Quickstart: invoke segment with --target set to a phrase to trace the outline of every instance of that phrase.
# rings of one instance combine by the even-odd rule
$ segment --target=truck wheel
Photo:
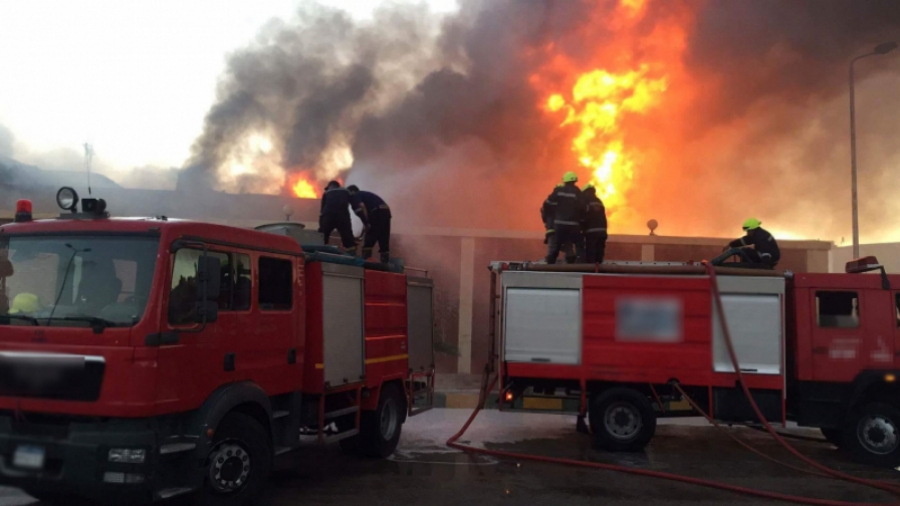
[[[401,429],[404,419],[405,400],[396,385],[391,384],[383,386],[376,411],[364,411],[361,416],[361,449],[364,455],[376,458],[386,458],[392,454],[398,445],[401,433]]]
[[[831,428],[819,428],[822,434],[828,442],[839,448],[842,446],[842,439],[843,435],[841,429]]]
[[[647,397],[632,389],[619,387],[607,390],[594,398],[590,406],[589,419],[595,447],[611,451],[639,451],[652,439],[656,428],[656,416]]]
[[[881,402],[871,402],[849,416],[843,433],[842,448],[847,450],[853,458],[862,463],[875,466],[894,468],[900,466],[900,410],[889,404]]]
[[[252,417],[239,413],[230,413],[222,420],[216,430],[212,449],[206,461],[204,484],[198,502],[203,505],[243,506],[251,503],[259,494],[267,483],[273,467],[273,453],[268,434],[264,427]]]

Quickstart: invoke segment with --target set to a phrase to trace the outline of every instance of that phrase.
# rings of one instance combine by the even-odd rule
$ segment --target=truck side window
[[[197,299],[197,267],[199,259],[204,252],[196,249],[183,248],[176,252],[172,275],[172,283],[169,301],[169,322],[174,325],[191,322]],[[221,266],[221,290],[218,305],[220,310],[231,310],[233,272],[229,254],[220,252],[208,251],[209,255],[219,258]]]
[[[292,306],[293,271],[292,261],[268,257],[260,257],[258,265],[259,279],[259,306],[261,310],[290,310]]]
[[[818,322],[818,326],[824,328],[855,328],[859,327],[859,315],[858,294],[855,292],[829,292],[821,291],[816,293],[816,309]]]
[[[233,305],[233,309],[240,311],[249,309],[251,304],[251,290],[252,286],[251,275],[251,263],[249,255],[243,254],[234,254],[235,264],[235,278]]]

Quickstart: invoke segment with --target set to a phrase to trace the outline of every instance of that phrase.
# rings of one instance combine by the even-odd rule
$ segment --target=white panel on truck
[[[581,277],[556,273],[505,273],[503,278],[505,291],[504,344],[504,359],[509,362],[568,364],[580,364],[582,351],[581,316]]]
[[[360,267],[322,263],[323,273],[324,379],[331,387],[361,381],[364,376],[364,270]]]
[[[433,311],[433,280],[426,278],[420,278],[408,277],[407,301],[408,317],[408,345],[409,355],[408,360],[409,368],[414,372],[429,371],[434,365],[434,357],[433,336],[434,332]]]
[[[739,365],[742,371],[760,374],[781,374],[783,370],[783,360],[782,356],[784,332],[784,316],[782,300],[784,292],[784,278],[720,276],[718,280],[725,315]],[[713,351],[714,371],[719,372],[735,372],[728,352],[721,321],[714,306],[714,330]]]

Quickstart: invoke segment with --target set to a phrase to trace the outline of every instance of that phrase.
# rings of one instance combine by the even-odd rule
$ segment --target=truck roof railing
[[[489,264],[489,269],[495,272],[514,271],[578,273],[681,275],[706,275],[705,267],[700,262],[606,262],[599,264],[547,264],[542,262],[496,261]],[[766,277],[789,277],[790,273],[781,271],[725,267],[715,267],[717,274],[728,275]]]

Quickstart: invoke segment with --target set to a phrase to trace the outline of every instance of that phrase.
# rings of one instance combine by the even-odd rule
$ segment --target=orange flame
[[[551,112],[565,111],[566,116],[560,126],[575,125],[580,129],[572,142],[571,149],[576,154],[580,165],[591,170],[591,181],[597,188],[598,194],[611,211],[625,204],[625,194],[631,186],[636,156],[626,149],[620,120],[623,115],[630,113],[643,114],[657,105],[667,86],[666,76],[654,79],[648,78],[648,67],[644,65],[637,69],[617,74],[601,69],[593,70],[579,76],[568,100],[560,93],[552,94],[547,100],[545,108]]]
[[[302,175],[297,175],[290,187],[295,197],[306,199],[317,199],[318,195],[313,185]]]

